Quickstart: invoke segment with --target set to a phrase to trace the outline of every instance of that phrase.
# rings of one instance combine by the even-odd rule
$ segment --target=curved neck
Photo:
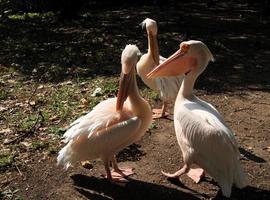
[[[191,99],[194,95],[193,96],[193,91],[194,85],[198,76],[198,75],[195,74],[191,72],[189,74],[185,76],[180,88],[178,95],[178,97],[182,98]]]
[[[159,51],[157,37],[156,35],[148,34],[148,53],[150,53],[152,55],[153,59],[154,60],[155,60],[154,55],[159,55]]]
[[[138,99],[143,98],[140,95],[139,90],[137,84],[136,75],[135,68],[131,70],[134,70],[130,73],[132,73],[132,76],[130,82],[128,94],[131,101],[133,104],[134,99],[136,101]]]

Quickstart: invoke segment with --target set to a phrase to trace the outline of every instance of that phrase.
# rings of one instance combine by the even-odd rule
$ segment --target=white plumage
[[[147,75],[149,77],[172,76],[182,74],[186,74],[177,96],[174,109],[174,121],[176,136],[183,155],[183,159],[185,164],[183,168],[173,174],[163,172],[164,175],[173,178],[177,178],[185,173],[189,176],[197,183],[203,174],[203,170],[190,168],[192,164],[196,164],[207,172],[217,181],[221,188],[223,194],[228,198],[231,194],[231,189],[233,185],[243,189],[247,184],[246,176],[241,166],[239,158],[240,156],[237,143],[233,132],[226,124],[219,112],[210,104],[197,98],[193,93],[193,87],[197,78],[204,70],[210,60],[213,60],[213,56],[207,46],[203,42],[191,40],[192,41],[182,42],[178,51]]]
[[[169,103],[173,103],[175,100],[180,87],[182,82],[183,76],[178,76],[180,77],[168,77],[156,78],[155,81],[157,86],[157,90],[160,96],[163,101]]]
[[[183,159],[185,163],[195,163],[205,170],[218,182],[222,189],[223,194],[228,197],[231,195],[231,188],[234,183],[238,188],[242,188],[246,186],[246,178],[239,161],[240,156],[235,138],[234,137],[233,133],[224,122],[220,121],[220,114],[213,109],[209,109],[213,106],[197,98],[191,99],[193,100],[183,99],[175,108],[175,117],[174,115],[175,128],[177,139],[183,154]]]
[[[160,96],[164,104],[164,107],[166,103],[172,103],[174,102],[180,87],[183,79],[182,75],[174,77],[160,77],[152,79],[148,79],[146,75],[155,68],[158,64],[162,62],[167,59],[159,55],[159,51],[157,39],[157,25],[155,21],[151,19],[147,18],[142,22],[142,26],[146,28],[148,36],[148,52],[142,56],[137,65],[137,70],[138,74],[146,85],[153,90],[155,90]],[[160,112],[164,116],[166,108]]]
[[[96,106],[87,114],[74,121],[64,135],[64,140],[67,144],[59,153],[57,159],[57,163],[64,166],[66,169],[77,162],[99,158],[103,160],[107,176],[108,179],[112,182],[128,182],[124,177],[133,174],[132,170],[127,168],[118,168],[115,155],[124,148],[140,139],[149,127],[152,120],[150,105],[140,96],[137,85],[135,67],[140,53],[138,49],[135,45],[127,45],[123,52],[121,61],[122,65],[122,71],[117,98],[113,98],[103,101]],[[110,162],[112,162],[113,168],[113,174],[110,170]]]

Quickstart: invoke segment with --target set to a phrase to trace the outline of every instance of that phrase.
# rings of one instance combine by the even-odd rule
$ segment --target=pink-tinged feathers
[[[122,69],[122,73],[126,74],[130,73],[131,69],[135,67],[139,57],[141,54],[139,50],[136,45],[126,45],[126,46],[122,53],[121,58]]]
[[[119,151],[141,138],[141,137],[149,127],[152,121],[150,106],[139,94],[136,82],[135,70],[135,66],[138,59],[139,49],[134,45],[127,45],[123,52],[121,60],[122,64],[123,74],[129,77],[129,81],[122,83],[123,87],[119,89],[122,97],[109,99],[103,101],[93,108],[88,114],[81,117],[74,121],[64,135],[64,140],[67,144],[59,153],[57,160],[57,163],[62,165],[66,168],[78,161],[91,160],[97,158],[101,158],[104,162],[104,164],[108,178],[113,182],[109,167],[109,162]],[[120,106],[117,106],[117,102],[120,100]]]
[[[224,196],[230,197],[231,193],[231,189],[233,184],[240,188],[246,187],[247,183],[246,176],[240,164],[238,146],[233,132],[226,124],[224,120],[217,110],[212,105],[197,98],[193,93],[193,87],[197,78],[204,70],[210,60],[213,60],[213,56],[207,46],[203,42],[191,40],[186,42],[181,43],[179,50],[151,72],[149,73],[148,77],[170,76],[176,74],[186,73],[175,103],[174,116],[174,121],[177,139],[183,154],[183,159],[186,165],[197,164],[212,176],[218,182]]]

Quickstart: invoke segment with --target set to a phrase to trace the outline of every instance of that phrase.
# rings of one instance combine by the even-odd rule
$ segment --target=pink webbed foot
[[[134,174],[133,169],[133,168],[124,167],[122,168],[113,169],[111,172],[112,176],[114,175],[117,176],[127,177],[133,174]]]
[[[190,168],[191,169],[187,172],[187,176],[189,176],[195,183],[199,183],[203,177],[204,175],[204,170],[202,168],[198,168],[194,169]]]
[[[204,175],[204,170],[201,168],[192,169],[190,168],[186,165],[184,165],[183,168],[182,168],[176,172],[172,174],[168,173],[162,171],[162,174],[167,177],[170,178],[180,178],[181,175],[186,174],[196,183],[199,183],[201,179]]]
[[[152,110],[153,114],[153,119],[155,119],[164,118],[168,116],[170,114],[167,112],[165,112],[161,109],[154,109]]]
[[[124,187],[129,181],[123,177],[118,174],[114,174],[114,176],[112,173],[111,178],[107,177],[108,176],[104,176],[108,179],[108,182],[109,180],[112,184]]]
[[[101,175],[104,177],[108,179],[108,181],[115,185],[121,186],[125,186],[129,181],[124,177],[118,173],[114,173],[116,172],[112,173],[109,175]]]
[[[121,186],[125,186],[128,181],[122,174],[118,173],[111,173],[110,169],[109,164],[110,161],[106,159],[104,159],[104,165],[106,173],[106,175],[104,175],[106,176],[102,175],[107,178],[108,180],[109,181],[114,184],[117,185]],[[113,158],[113,164],[115,169],[119,169],[119,172],[120,170],[117,166],[116,160],[114,156]]]

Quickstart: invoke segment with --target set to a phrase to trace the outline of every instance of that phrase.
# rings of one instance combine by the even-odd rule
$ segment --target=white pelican
[[[178,178],[183,174],[187,173],[192,179],[198,182],[203,174],[203,169],[212,176],[217,181],[221,188],[223,195],[227,197],[231,196],[231,188],[234,183],[239,188],[245,187],[247,183],[245,174],[240,164],[239,158],[240,154],[238,148],[237,142],[231,129],[227,126],[219,112],[210,104],[201,100],[193,94],[193,86],[198,76],[204,71],[210,60],[213,60],[213,56],[207,46],[200,41],[191,40],[180,44],[180,49],[152,71],[148,74],[148,78],[164,76],[175,76],[181,74],[186,74],[176,99],[174,110],[174,122],[177,139],[183,155],[184,165],[181,169],[173,174],[162,172],[165,176],[173,178]],[[192,164],[196,164],[202,168],[194,169],[190,169]]]
[[[91,160],[96,158],[100,158],[103,160],[108,180],[115,183],[121,184],[128,181],[123,177],[133,174],[132,169],[128,168],[124,168],[120,169],[117,165],[115,156],[120,150],[137,141],[141,138],[149,127],[152,121],[152,113],[149,104],[140,96],[137,85],[136,78],[136,71],[135,67],[140,53],[139,49],[134,45],[127,45],[123,51],[121,56],[122,70],[117,98],[111,98],[104,101],[95,106],[92,111],[74,121],[64,135],[66,145],[59,153],[57,160],[58,164],[63,165],[66,169],[71,165],[79,161]],[[110,170],[110,162],[112,162],[113,169],[114,169],[112,174]]]
[[[165,77],[152,79],[148,79],[146,75],[156,67],[159,63],[164,61],[166,58],[159,56],[159,51],[157,39],[157,24],[154,20],[147,18],[142,23],[143,27],[146,27],[147,32],[148,36],[148,52],[142,56],[137,65],[137,72],[145,84],[150,88],[158,92],[163,102],[162,109],[153,109],[154,114],[153,117],[156,118],[160,118],[166,116],[166,111],[167,103],[174,102],[182,82],[184,76],[172,77]]]

